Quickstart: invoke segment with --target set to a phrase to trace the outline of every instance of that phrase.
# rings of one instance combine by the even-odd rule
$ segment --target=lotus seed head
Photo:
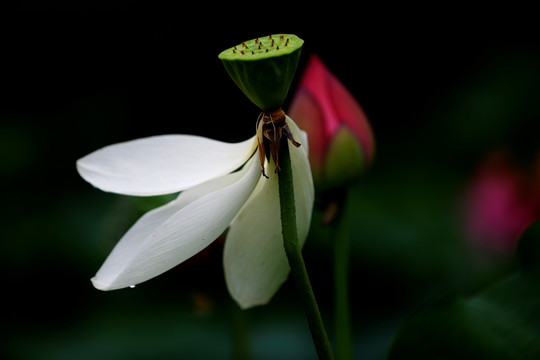
[[[287,53],[291,53],[302,47],[304,41],[295,35],[289,34],[282,34],[280,35],[270,35],[264,38],[257,38],[250,40],[241,42],[240,44],[225,50],[219,54],[219,58],[223,60],[233,60],[239,58],[242,54],[241,52],[235,51],[239,47],[243,49],[248,49],[252,50],[251,52],[246,54],[251,56],[243,57],[242,60],[247,60],[251,59],[256,60],[270,57],[284,55],[282,50],[287,49]]]
[[[299,60],[301,48],[304,41],[295,35],[291,34],[275,34],[261,37],[246,41],[223,51],[218,56],[231,78],[251,101],[264,111],[271,111],[281,107],[289,89]]]

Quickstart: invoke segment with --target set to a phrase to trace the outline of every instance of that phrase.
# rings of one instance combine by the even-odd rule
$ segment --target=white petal
[[[257,163],[254,156],[242,170],[207,182],[181,193],[177,199],[144,215],[124,236],[115,247],[92,281],[95,287],[102,290],[110,290],[122,288],[137,284],[152,278],[172,268],[205,248],[225,230],[249,197],[261,176]]]
[[[293,180],[295,196],[297,227],[300,245],[303,246],[309,232],[310,224],[315,196],[314,186],[308,154],[308,142],[307,133],[299,129],[292,119],[288,118],[288,122],[292,132],[295,137],[300,139],[302,145],[298,148],[289,143],[289,146],[293,171]]]
[[[134,140],[105,147],[77,160],[77,168],[81,176],[87,181],[96,187],[102,190],[121,194],[142,196],[159,195],[177,192],[228,173],[240,167],[252,154],[256,146],[256,139],[252,138],[240,143],[226,143],[202,137],[190,135],[163,135]]]
[[[232,296],[242,308],[246,308],[267,303],[287,278],[289,271],[289,267],[283,246],[280,216],[278,178],[274,172],[275,164],[268,167],[269,179],[261,178],[253,194],[232,223],[226,239],[224,251],[224,268],[227,285]],[[314,189],[307,154],[302,147],[307,145],[307,138],[299,132],[297,126],[292,126],[291,130],[296,139],[301,139],[303,145],[297,149],[289,142],[292,163],[296,206],[297,228],[300,244],[303,245],[308,233],[314,199]]]

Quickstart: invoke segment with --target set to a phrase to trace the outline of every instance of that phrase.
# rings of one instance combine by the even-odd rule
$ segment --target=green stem
[[[232,347],[232,359],[243,360],[247,360],[251,358],[250,353],[250,339],[248,319],[247,313],[239,308],[237,304],[231,300],[230,303],[230,317],[229,322],[231,327],[230,331]]]
[[[299,244],[297,232],[296,219],[296,213],[292,169],[289,151],[289,145],[287,139],[283,138],[281,142],[280,150],[279,154],[281,171],[279,173],[279,190],[281,214],[282,230],[285,250],[298,293],[303,306],[319,359],[333,359],[332,351],[309,279]]]
[[[348,230],[348,225],[345,208],[346,204],[346,193],[342,193],[340,197],[338,213],[334,221],[332,232],[334,247],[334,268],[335,290],[335,348],[336,358],[342,360],[349,360],[353,359],[353,352],[352,329],[350,314],[349,293],[349,288],[350,240]]]

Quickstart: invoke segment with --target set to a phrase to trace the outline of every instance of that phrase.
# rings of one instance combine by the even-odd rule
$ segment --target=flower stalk
[[[284,247],[296,288],[307,318],[309,326],[319,359],[333,359],[333,354],[315,297],[312,289],[307,271],[302,255],[298,239],[296,221],[296,213],[294,196],[293,177],[288,141],[285,137],[281,142],[280,147],[281,170],[278,174],[279,178],[279,192],[282,230]]]

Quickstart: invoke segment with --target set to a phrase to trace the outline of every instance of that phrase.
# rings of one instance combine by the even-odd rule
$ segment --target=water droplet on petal
[[[137,285],[131,285],[128,287],[133,288],[137,287],[135,286]]]

